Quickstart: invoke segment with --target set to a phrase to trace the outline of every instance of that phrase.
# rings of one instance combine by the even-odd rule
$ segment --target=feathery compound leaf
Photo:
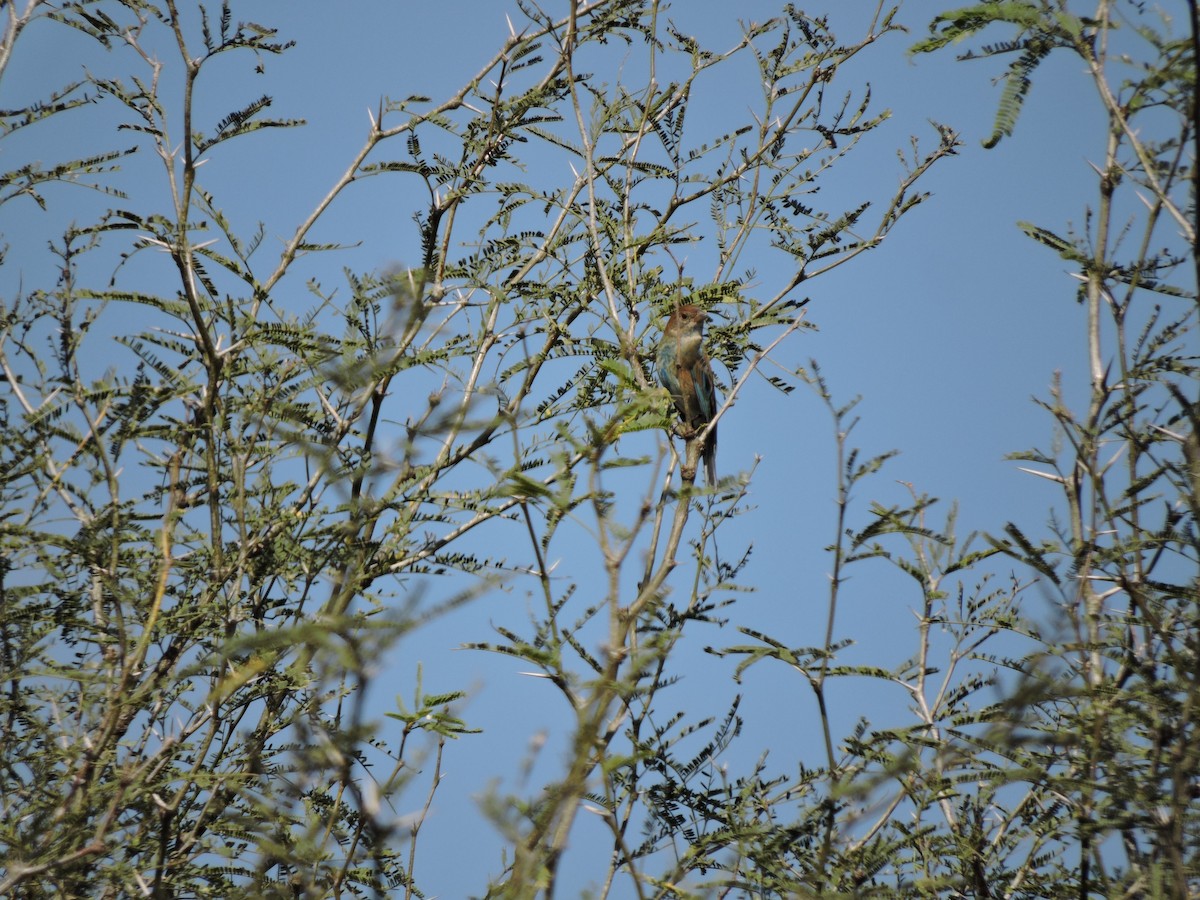
[[[1012,63],[1003,77],[1004,86],[998,106],[992,135],[983,142],[983,146],[990,149],[998,144],[1002,137],[1011,136],[1025,99],[1032,87],[1032,73],[1050,53],[1052,46],[1047,40],[1031,39],[1023,44],[1020,56]]]
[[[981,46],[978,52],[967,50],[959,59],[974,59],[1015,53],[1019,54],[1001,78],[1004,84],[991,135],[982,144],[991,149],[1004,137],[1011,136],[1025,100],[1031,90],[1033,73],[1053,49],[1076,47],[1084,38],[1084,28],[1095,25],[1095,20],[1073,16],[1065,10],[1051,10],[1048,4],[1022,0],[985,0],[987,1],[937,15],[930,24],[932,36],[911,45],[909,54],[928,53],[975,36],[993,24],[1013,25],[1018,33],[1015,38]]]
[[[260,112],[272,105],[272,97],[264,95],[246,106],[228,114],[217,123],[215,136],[206,139],[199,131],[195,134],[193,143],[198,153],[203,153],[214,146],[226,140],[264,128],[290,128],[306,124],[304,119],[276,120],[260,120],[255,118]]]
[[[934,35],[916,43],[909,50],[910,54],[927,53],[974,36],[992,24],[1003,23],[1017,25],[1022,31],[1035,29],[1043,19],[1042,12],[1038,5],[1030,0],[985,0],[985,2],[964,7],[936,15],[929,26]]]

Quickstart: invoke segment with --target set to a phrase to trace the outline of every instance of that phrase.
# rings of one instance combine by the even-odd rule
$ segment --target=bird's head
[[[665,333],[684,333],[693,332],[702,334],[705,322],[710,318],[704,310],[694,305],[686,304],[678,307],[673,311],[664,329]]]

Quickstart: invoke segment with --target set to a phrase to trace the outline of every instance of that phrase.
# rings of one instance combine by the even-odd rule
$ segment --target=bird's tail
[[[702,454],[703,461],[705,466],[707,481],[710,487],[717,485],[717,478],[715,465],[715,461],[717,445],[717,427],[714,425],[709,432],[706,439]]]

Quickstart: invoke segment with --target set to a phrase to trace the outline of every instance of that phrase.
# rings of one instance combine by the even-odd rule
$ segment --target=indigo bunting
[[[681,305],[673,312],[665,325],[656,356],[657,375],[660,382],[669,392],[685,427],[695,433],[711,422],[717,411],[714,375],[708,358],[703,349],[703,329],[709,315],[695,305]],[[717,430],[714,425],[708,434],[701,450],[709,485],[716,484],[715,457],[717,441]]]

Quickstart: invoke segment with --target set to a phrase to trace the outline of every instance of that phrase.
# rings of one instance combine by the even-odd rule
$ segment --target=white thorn
[[[1062,484],[1066,483],[1063,477],[1053,473],[1049,473],[1024,467],[1018,467],[1019,471],[1045,478]]]

